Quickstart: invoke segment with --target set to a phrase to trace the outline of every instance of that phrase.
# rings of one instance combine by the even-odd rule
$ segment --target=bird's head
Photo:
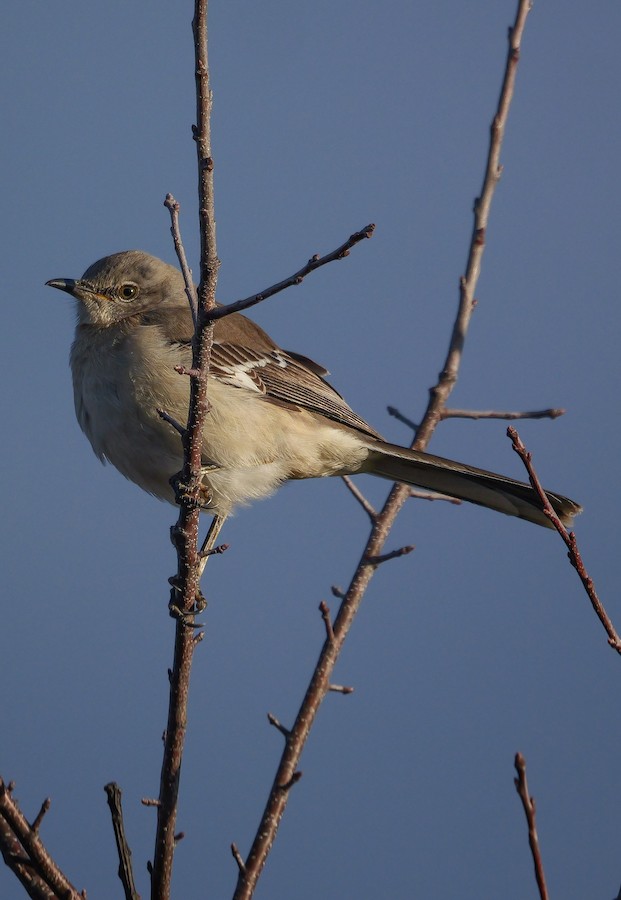
[[[79,279],[62,278],[49,280],[45,284],[71,294],[77,300],[78,322],[104,328],[115,325],[131,317],[165,306],[176,308],[182,306],[188,307],[183,278],[179,270],[157,258],[137,249],[109,255],[92,264]]]

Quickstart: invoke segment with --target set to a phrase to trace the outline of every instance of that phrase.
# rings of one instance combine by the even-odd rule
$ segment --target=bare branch
[[[80,900],[84,895],[72,885],[48,853],[38,834],[38,829],[42,816],[49,806],[49,801],[45,801],[32,827],[22,813],[12,795],[12,785],[7,785],[0,777],[0,849],[6,864],[16,876],[31,898],[42,900],[61,897],[65,900]]]
[[[515,757],[515,765],[518,775],[514,780],[515,787],[522,802],[528,825],[529,839],[529,844],[535,868],[535,875],[541,900],[548,900],[548,895],[536,827],[536,810],[534,798],[529,795],[526,774],[526,763],[522,754],[517,753]]]
[[[240,873],[245,873],[245,864],[238,849],[236,844],[233,842],[231,845],[231,852],[238,866]]]
[[[444,408],[440,415],[441,420],[452,418],[462,418],[475,420],[484,419],[498,419],[505,420],[557,418],[565,414],[567,410],[560,408],[550,408],[538,410],[522,411],[471,410],[454,408]],[[396,407],[388,406],[387,410],[389,414],[416,432],[418,425],[402,413]]]
[[[50,798],[46,798],[42,803],[40,810],[32,824],[31,828],[34,833],[38,833],[44,817],[49,810],[51,805],[51,801]]]
[[[119,860],[118,874],[123,886],[126,900],[140,900],[140,896],[136,889],[134,879],[130,848],[126,837],[122,809],[122,793],[118,784],[110,781],[104,788],[111,813],[113,827]]]
[[[192,378],[200,378],[201,373],[199,369],[190,367],[190,369],[182,365],[175,365],[173,368],[178,374],[184,376],[188,376]]]
[[[608,642],[611,647],[621,654],[621,638],[618,634],[598,595],[593,582],[587,571],[578,548],[575,532],[569,532],[554,510],[543,488],[532,463],[532,457],[521,440],[517,431],[511,425],[507,430],[507,434],[512,441],[513,449],[520,457],[527,471],[531,485],[538,495],[545,513],[567,546],[569,559],[579,576],[593,608],[608,636]]]
[[[210,319],[215,320],[249,308],[290,287],[301,284],[305,277],[317,269],[333,261],[339,260],[348,256],[351,249],[362,240],[371,238],[375,228],[375,224],[370,224],[353,234],[341,245],[333,251],[321,257],[315,255],[309,259],[305,265],[295,273],[287,278],[258,293],[241,300],[216,308],[210,314]]]
[[[400,412],[400,410],[395,407],[388,405],[387,410],[388,414],[407,426],[409,428],[415,433],[418,429],[419,425],[409,418]]]
[[[561,408],[549,408],[540,410],[516,412],[506,411],[486,411],[455,409],[444,409],[441,418],[444,419],[452,418],[483,419],[498,419],[507,420],[530,419],[539,419],[546,418],[555,419],[565,414],[566,410]]]
[[[319,605],[319,607],[325,627],[327,640],[332,641],[334,640],[334,634],[332,622],[330,616],[330,610],[327,604],[322,600]]]
[[[198,300],[191,270],[188,263],[183,243],[181,238],[179,222],[179,215],[180,205],[170,192],[165,197],[164,205],[169,211],[171,219],[171,232],[176,252],[184,280],[185,289],[192,315],[195,329],[197,328],[198,314]]]
[[[409,497],[410,490],[406,485],[395,484],[373,523],[369,540],[333,623],[334,640],[326,639],[310,682],[282,754],[268,799],[243,871],[239,872],[234,900],[248,900],[252,896],[277,832],[289,795],[281,787],[294,777],[301,754],[319,707],[330,687],[332,673],[342,646],[377,566],[367,564],[369,559],[380,558],[389,533],[399,511]],[[437,385],[431,390],[428,406],[417,433],[416,448],[425,450],[456,381],[467,331],[473,308],[474,293],[479,274],[491,202],[500,172],[499,155],[514,84],[520,43],[526,16],[530,8],[530,0],[519,0],[516,22],[510,32],[508,54],[503,85],[491,133],[487,166],[480,199],[477,203],[466,274],[460,281],[459,305],[446,360]]]
[[[354,692],[354,688],[350,686],[339,685],[335,684],[330,684],[328,689],[332,692],[336,692],[344,694],[350,694]]]
[[[367,564],[377,567],[383,563],[394,559],[399,558],[412,552],[416,548],[412,545],[407,545],[384,554],[378,555],[365,555],[364,560]]]
[[[212,98],[209,75],[207,40],[207,0],[195,0],[193,27],[195,58],[197,124],[194,130],[197,151],[201,256],[195,337],[193,341],[188,425],[181,438],[184,452],[184,463],[179,482],[184,488],[176,493],[181,510],[171,535],[177,551],[178,563],[176,581],[172,588],[170,602],[181,614],[176,618],[174,656],[171,669],[169,706],[161,774],[151,885],[151,900],[166,900],[170,898],[179,784],[187,721],[187,708],[192,657],[197,644],[193,631],[194,611],[201,606],[200,576],[207,559],[199,557],[198,542],[202,476],[202,437],[205,418],[208,412],[207,387],[213,337],[213,324],[208,317],[215,306],[215,295],[219,265],[216,242],[213,166],[210,122]],[[180,263],[185,270],[186,290],[191,294],[189,271],[177,230]]]
[[[267,716],[269,723],[274,727],[287,739],[290,737],[290,730],[283,726],[280,722],[272,713],[268,713]]]
[[[186,432],[186,428],[181,425],[178,421],[171,416],[163,409],[157,408],[156,411],[160,418],[169,424],[183,437]]]
[[[426,447],[456,382],[466,336],[475,303],[474,296],[480,272],[492,199],[501,174],[500,155],[507,120],[514,89],[521,42],[526,19],[531,7],[531,0],[519,0],[516,19],[509,31],[509,44],[504,76],[497,109],[490,130],[490,142],[482,190],[474,205],[474,220],[465,275],[460,280],[460,296],[458,313],[454,325],[447,357],[438,382],[431,390],[429,404],[417,433],[416,448],[421,450]]]
[[[373,522],[377,516],[377,512],[372,505],[366,498],[349,476],[342,476],[342,480],[346,486],[371,519]]]
[[[225,552],[229,549],[229,544],[223,543],[225,544],[218,545],[210,549],[201,549],[199,552],[199,558],[203,559],[209,556],[221,554]]]

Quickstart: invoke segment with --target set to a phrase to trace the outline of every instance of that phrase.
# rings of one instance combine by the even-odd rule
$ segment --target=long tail
[[[378,440],[377,442],[369,442],[369,455],[362,470],[391,480],[435,491],[470,502],[510,515],[516,516],[545,527],[553,527],[543,512],[538,496],[530,485],[513,479],[430,454],[404,448]],[[565,526],[572,526],[574,516],[582,512],[582,507],[567,497],[546,491],[551,504]]]

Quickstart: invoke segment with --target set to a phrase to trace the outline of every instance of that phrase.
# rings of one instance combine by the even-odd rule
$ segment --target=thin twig
[[[192,315],[195,329],[196,329],[198,318],[198,300],[191,270],[188,263],[180,232],[179,217],[180,205],[171,193],[168,193],[165,198],[164,205],[169,211],[171,219],[171,232],[176,252],[180,265],[184,280],[185,289]]]
[[[46,798],[42,803],[40,810],[36,817],[31,826],[33,832],[38,833],[44,817],[50,809],[51,803],[50,798]]]
[[[392,406],[388,406],[387,409],[388,414],[396,419],[409,428],[410,428],[415,434],[419,426],[419,425],[409,418],[402,413],[400,411],[398,408]]]
[[[540,900],[548,900],[548,895],[536,826],[536,807],[534,798],[529,795],[526,774],[526,763],[522,754],[517,753],[515,757],[515,766],[518,776],[514,781],[515,786],[522,803],[528,824],[529,844],[534,863],[535,875],[539,891]]]
[[[201,374],[199,369],[196,369],[191,367],[189,368],[182,365],[176,365],[172,367],[178,374],[184,376],[188,376],[192,378],[200,378]]]
[[[290,736],[290,731],[271,713],[267,713],[268,722],[275,728],[288,740]]]
[[[350,694],[354,692],[354,688],[351,686],[347,686],[335,684],[329,684],[329,691],[344,694]]]
[[[576,569],[593,608],[608,636],[608,642],[611,647],[621,654],[621,639],[605,609],[597,593],[592,579],[588,574],[577,544],[577,540],[574,532],[569,532],[558,516],[551,504],[543,488],[532,463],[532,457],[521,440],[517,431],[511,425],[507,430],[507,434],[512,441],[513,449],[520,457],[527,471],[531,485],[536,492],[542,505],[544,513],[548,517],[568,548],[568,556],[572,566]]]
[[[164,421],[171,425],[179,434],[182,438],[186,432],[186,428],[183,426],[175,419],[171,416],[164,410],[160,408],[157,408],[156,411],[159,417]]]
[[[122,809],[122,793],[118,784],[111,782],[104,786],[110,810],[119,860],[118,874],[123,886],[126,900],[141,900],[135,885],[131,856],[131,851],[126,837]]]
[[[319,609],[323,620],[326,632],[326,636],[328,640],[333,641],[334,639],[334,634],[332,622],[330,616],[330,609],[324,600],[322,600],[319,605]]]
[[[223,543],[214,547],[210,549],[201,549],[199,552],[199,557],[202,559],[209,556],[222,554],[228,550],[230,545],[225,543]]]
[[[233,842],[231,845],[231,852],[238,866],[239,871],[243,873],[245,872],[245,864],[236,844]]]
[[[333,622],[334,640],[325,640],[313,674],[282,754],[266,805],[245,863],[245,870],[239,872],[234,900],[250,900],[274,841],[288,798],[288,793],[280,787],[292,779],[319,707],[329,690],[333,670],[341,649],[376,567],[367,563],[367,559],[381,556],[389,533],[398,513],[409,497],[409,487],[396,483],[372,525],[371,534],[362,554],[362,558]],[[507,63],[497,111],[491,133],[487,167],[480,199],[477,203],[466,274],[460,282],[459,305],[446,360],[437,385],[431,390],[428,406],[418,431],[415,445],[417,449],[425,449],[441,417],[441,413],[457,379],[465,338],[472,312],[475,287],[477,283],[484,246],[483,236],[488,222],[491,201],[499,176],[499,155],[515,79],[515,71],[526,16],[530,8],[530,0],[519,0],[515,24],[510,31]]]
[[[333,251],[321,257],[317,255],[311,257],[305,265],[294,274],[254,295],[248,297],[214,309],[210,314],[210,319],[215,320],[247,309],[290,287],[301,284],[305,277],[317,269],[331,262],[342,259],[348,256],[350,251],[357,243],[372,237],[375,228],[375,224],[370,224],[359,231],[354,233],[341,245]]]
[[[412,552],[416,548],[412,545],[407,545],[386,553],[378,555],[366,555],[363,560],[368,564],[376,567],[388,561],[399,558]]]
[[[566,410],[561,408],[551,408],[539,410],[516,412],[518,411],[495,411],[491,410],[485,411],[448,408],[443,410],[442,415],[442,419],[455,418],[464,418],[477,420],[482,419],[500,419],[504,420],[537,419],[547,418],[554,419],[559,417],[565,414]]]
[[[352,494],[368,515],[372,522],[374,521],[378,513],[372,505],[351,479],[349,476],[345,475],[341,479]]]

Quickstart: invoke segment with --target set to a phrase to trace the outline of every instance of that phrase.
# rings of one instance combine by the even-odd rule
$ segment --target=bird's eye
[[[124,283],[120,288],[120,297],[124,300],[128,301],[133,299],[137,295],[138,291],[138,287],[133,283]]]

